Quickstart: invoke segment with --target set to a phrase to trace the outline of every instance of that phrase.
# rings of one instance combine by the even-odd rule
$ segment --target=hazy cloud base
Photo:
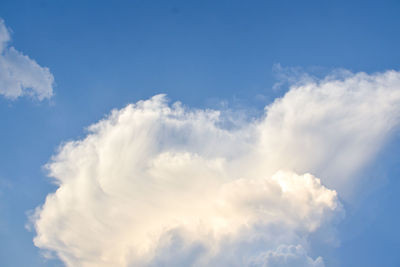
[[[113,111],[108,117],[89,127],[90,132],[85,139],[65,143],[47,166],[59,187],[55,193],[49,194],[44,204],[37,209],[32,219],[37,234],[34,240],[36,246],[55,253],[67,266],[301,266],[324,266],[323,259],[310,257],[308,236],[319,228],[328,229],[330,224],[343,217],[342,207],[338,200],[338,194],[349,194],[349,188],[357,184],[357,172],[372,159],[399,124],[400,114],[400,73],[395,71],[370,75],[363,73],[347,75],[343,78],[328,77],[322,80],[311,80],[292,87],[284,96],[266,107],[264,115],[247,123],[237,122],[235,127],[224,127],[226,118],[219,111],[184,108],[179,102],[169,106],[163,94]]]
[[[18,51],[13,47],[9,47],[9,43],[11,39],[10,34],[4,22],[0,17],[0,95],[10,99],[15,99],[21,96],[27,95],[42,100],[46,98],[50,98],[53,94],[53,88],[54,78],[48,68],[40,66],[32,59]]]

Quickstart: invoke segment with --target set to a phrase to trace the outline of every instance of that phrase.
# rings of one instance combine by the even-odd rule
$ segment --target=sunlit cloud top
[[[180,103],[169,105],[166,96],[158,95],[111,112],[109,116],[89,127],[89,133],[84,139],[65,143],[46,166],[58,186],[56,193],[49,194],[44,204],[35,211],[32,222],[36,230],[35,245],[57,256],[68,266],[325,266],[322,257],[311,257],[308,244],[309,235],[320,229],[328,229],[345,215],[339,199],[340,195],[351,196],[351,186],[356,186],[360,181],[357,174],[377,153],[398,126],[400,119],[400,73],[394,70],[370,75],[364,73],[348,74],[344,77],[308,81],[292,87],[285,95],[266,107],[264,115],[246,122],[237,122],[233,128],[222,126],[225,119],[220,111],[187,108]]]

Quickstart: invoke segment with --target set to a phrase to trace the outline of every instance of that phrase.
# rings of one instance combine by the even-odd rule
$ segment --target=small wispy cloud
[[[65,143],[47,166],[59,187],[32,216],[32,222],[37,234],[34,240],[36,246],[55,253],[68,266],[325,266],[322,257],[311,257],[308,243],[311,234],[322,229],[328,229],[343,217],[343,209],[337,196],[349,191],[350,186],[358,183],[357,172],[374,157],[400,123],[400,73],[394,71],[369,75],[364,73],[350,74],[340,78],[313,79],[300,85],[293,85],[285,95],[266,107],[264,115],[246,122],[241,120],[232,127],[224,127],[222,112],[215,110],[200,110],[183,107],[179,102],[169,106],[165,96],[161,95],[113,111],[108,117],[89,127],[90,132],[85,139]]]
[[[41,100],[52,97],[53,91],[54,78],[48,68],[40,66],[32,59],[18,51],[13,47],[9,45],[11,39],[9,30],[7,28],[3,20],[0,17],[0,94],[9,99],[15,99],[24,95],[28,95],[39,100]]]

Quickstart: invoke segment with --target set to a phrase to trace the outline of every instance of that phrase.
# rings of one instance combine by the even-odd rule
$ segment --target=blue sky
[[[44,203],[47,195],[57,189],[43,167],[65,142],[85,138],[88,126],[94,124],[115,109],[121,109],[128,105],[164,92],[172,102],[179,101],[189,108],[232,110],[249,117],[262,113],[264,107],[288,92],[290,82],[285,82],[284,76],[303,81],[306,72],[318,80],[339,69],[370,74],[398,69],[400,40],[400,3],[395,1],[134,1],[36,1],[2,0],[0,4],[0,15],[11,34],[9,45],[48,69],[54,77],[53,96],[42,100],[37,97],[23,96],[13,99],[0,96],[0,237],[0,266],[64,266],[58,259],[45,260],[40,249],[33,245],[35,230],[28,231],[25,226],[32,211]],[[316,234],[309,236],[308,255],[315,260],[320,255],[327,266],[400,266],[400,232],[398,228],[400,217],[398,213],[400,164],[398,155],[400,147],[399,131],[394,126],[390,135],[356,174],[358,181],[350,198],[338,195],[347,215],[334,226],[337,242],[328,245]]]

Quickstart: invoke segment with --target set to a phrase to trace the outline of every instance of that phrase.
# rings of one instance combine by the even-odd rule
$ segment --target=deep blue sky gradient
[[[273,85],[278,81],[274,67],[277,63],[285,68],[297,67],[305,71],[321,75],[337,68],[369,72],[399,69],[400,57],[400,1],[243,1],[234,0],[174,1],[68,1],[64,0],[40,1],[1,0],[0,5],[0,16],[12,30],[12,45],[44,66],[49,67],[56,80],[55,95],[50,101],[40,102],[25,98],[12,101],[0,97],[0,267],[25,266],[57,266],[57,261],[44,261],[32,243],[33,233],[26,230],[27,212],[43,202],[47,194],[55,189],[42,166],[48,161],[61,142],[84,136],[86,126],[100,119],[112,109],[161,93],[167,93],[172,101],[178,100],[191,107],[218,107],[223,100],[235,107],[244,107],[258,110],[285,92],[284,88],[273,90]],[[327,266],[400,266],[400,218],[398,206],[400,202],[400,158],[400,139],[397,135],[365,173],[370,180],[360,191],[360,199],[357,204],[347,204],[345,220],[338,226],[341,245],[333,248],[317,247],[313,249],[324,257]]]

